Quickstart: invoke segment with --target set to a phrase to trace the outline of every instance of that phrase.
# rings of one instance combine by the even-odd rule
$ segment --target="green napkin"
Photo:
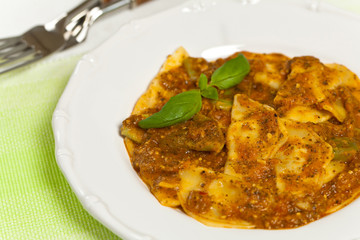
[[[0,239],[77,239],[97,239],[120,239],[93,218],[84,210],[74,194],[57,166],[54,154],[55,149],[51,123],[52,114],[68,80],[80,56],[66,59],[44,62],[0,76]]]

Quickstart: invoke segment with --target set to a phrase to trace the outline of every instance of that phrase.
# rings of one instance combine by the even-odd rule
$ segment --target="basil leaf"
[[[194,116],[201,109],[202,103],[201,95],[199,90],[190,90],[171,97],[168,102],[164,105],[160,111],[143,120],[139,121],[139,126],[146,129],[151,128],[160,128],[170,126],[187,120]]]
[[[208,79],[205,74],[202,73],[199,78],[199,87],[201,91],[206,89],[207,88],[208,80]]]
[[[218,98],[218,93],[216,88],[214,87],[207,87],[207,88],[201,91],[201,95],[204,97],[215,100],[219,99]]]
[[[210,85],[218,87],[220,89],[226,89],[234,86],[240,83],[243,79],[250,71],[250,67],[249,63],[243,54],[239,54],[237,57],[226,62],[213,73],[211,79]]]

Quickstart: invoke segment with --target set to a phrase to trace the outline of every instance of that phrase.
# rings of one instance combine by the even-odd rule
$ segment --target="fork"
[[[58,18],[42,26],[36,26],[19,36],[0,39],[0,74],[4,73],[9,71],[31,63],[43,58],[55,52],[67,49],[85,40],[90,26],[101,16],[116,9],[131,9],[149,0],[86,0],[76,7]]]

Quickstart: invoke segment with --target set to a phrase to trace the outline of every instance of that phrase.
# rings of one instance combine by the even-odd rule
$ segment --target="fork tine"
[[[15,61],[20,60],[29,56],[34,53],[35,53],[35,50],[31,48],[28,48],[23,51],[16,52],[19,54],[14,53],[11,55],[7,57],[8,56],[4,56],[1,60],[0,58],[0,67],[9,63],[11,63]]]
[[[34,54],[32,57],[27,59],[25,58],[16,62],[11,64],[4,64],[6,65],[0,64],[0,74],[5,73],[12,70],[16,69],[29,64],[38,60],[42,58],[42,56],[40,55]]]
[[[7,48],[11,46],[17,45],[17,43],[21,43],[21,37],[10,37],[12,38],[8,38],[0,39],[0,51]]]
[[[43,57],[41,54],[36,53],[33,49],[29,48],[30,49],[25,50],[15,57],[11,59],[5,59],[5,61],[1,62],[0,63],[0,74],[28,64],[38,60]]]
[[[23,51],[27,48],[29,48],[29,46],[23,42],[19,42],[15,45],[7,47],[9,48],[0,49],[0,61],[1,63],[1,59],[6,58],[11,58],[12,55],[16,55],[17,52],[19,52]]]

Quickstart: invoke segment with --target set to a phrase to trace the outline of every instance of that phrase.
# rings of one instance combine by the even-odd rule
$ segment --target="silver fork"
[[[85,40],[90,26],[101,16],[115,9],[129,9],[148,1],[149,0],[87,0],[82,3],[62,16],[42,26],[37,26],[29,30],[20,36],[0,39],[0,74],[31,63],[47,56],[55,52],[69,48]]]

